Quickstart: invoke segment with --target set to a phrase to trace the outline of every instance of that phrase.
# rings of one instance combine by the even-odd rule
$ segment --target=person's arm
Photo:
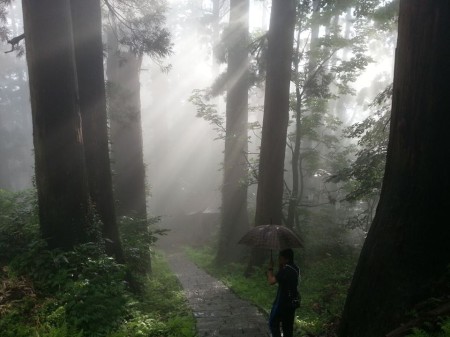
[[[277,283],[277,280],[273,272],[273,261],[270,261],[267,273],[267,280],[269,284],[269,285],[273,285]]]

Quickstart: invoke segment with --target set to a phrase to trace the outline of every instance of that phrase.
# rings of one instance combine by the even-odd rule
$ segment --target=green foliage
[[[124,266],[117,264],[113,258],[107,256],[96,244],[90,243],[75,247],[74,251],[66,252],[46,249],[45,241],[36,241],[28,245],[28,251],[17,256],[10,263],[11,271],[20,276],[32,280],[34,286],[38,292],[44,295],[58,297],[56,311],[64,310],[65,316],[64,323],[78,330],[83,330],[85,336],[101,336],[118,326],[126,312],[125,305],[127,297]],[[48,314],[52,316],[52,311]]]
[[[32,314],[36,301],[35,294],[32,288],[32,284],[27,280],[14,278],[12,279],[2,279],[2,283],[0,287],[0,330],[2,333],[2,337],[27,337],[32,335],[32,328],[29,326],[27,317]]]
[[[157,62],[171,54],[172,50],[172,46],[170,40],[170,33],[165,26],[166,20],[165,14],[166,10],[166,6],[164,1],[156,0],[103,0],[109,12],[109,16],[115,18],[109,22],[114,22],[113,26],[114,32],[120,44],[129,48],[134,54],[139,55],[147,54]]]
[[[345,131],[348,138],[358,139],[358,149],[355,159],[350,166],[342,170],[330,179],[335,182],[344,181],[350,182],[348,194],[345,198],[349,201],[354,201],[380,194],[381,188],[381,183],[383,177],[388,143],[391,99],[392,95],[392,84],[376,97],[370,108],[377,108],[374,113],[361,122],[351,126]]]
[[[363,16],[373,20],[376,24],[378,29],[387,30],[391,30],[396,29],[397,20],[399,7],[399,0],[389,0],[385,1],[373,0],[364,0],[362,1],[356,1],[355,4],[354,12],[357,17],[361,17]]]
[[[38,225],[34,214],[35,202],[34,193],[30,192],[15,194],[0,190],[0,241],[2,258],[0,265],[0,329],[2,337],[20,337],[39,336],[58,337],[139,336],[138,331],[144,331],[143,336],[167,337],[172,336],[194,336],[194,320],[188,309],[179,285],[160,256],[155,260],[153,277],[141,280],[144,291],[137,297],[129,291],[126,275],[127,268],[140,268],[145,262],[145,254],[136,253],[132,248],[149,250],[149,246],[155,243],[157,236],[166,232],[156,229],[149,230],[148,226],[157,222],[156,218],[147,222],[130,219],[122,221],[122,235],[126,236],[125,244],[131,265],[127,266],[117,264],[114,259],[106,255],[102,244],[90,243],[77,246],[72,251],[48,250],[44,241],[39,238]]]
[[[446,337],[450,336],[450,317],[446,316],[448,317],[442,318],[437,331],[428,331],[425,329],[418,328],[414,328],[412,329],[412,333],[407,335],[406,337]]]
[[[194,89],[189,99],[189,101],[196,107],[197,111],[196,116],[203,119],[209,123],[218,134],[217,139],[224,139],[226,133],[224,116],[221,115],[217,110],[217,106],[208,102],[211,98],[210,90],[204,90]]]
[[[137,337],[141,336],[150,337],[191,337],[195,336],[195,321],[188,307],[179,283],[175,275],[171,273],[167,264],[163,259],[161,255],[156,255],[154,260],[152,277],[147,282],[140,301],[129,302],[129,309],[131,314],[131,318],[126,320],[116,332],[112,333],[109,337]]]
[[[337,325],[356,262],[356,258],[352,256],[341,256],[327,256],[300,264],[302,279],[300,286],[300,290],[302,297],[302,305],[296,313],[296,336],[332,336],[336,331]],[[246,278],[243,273],[246,267],[242,264],[232,264],[225,266],[214,266],[214,259],[215,254],[210,247],[200,249],[187,249],[187,254],[196,264],[205,269],[211,274],[221,280],[239,296],[252,302],[268,314],[276,294],[276,287],[272,287],[267,284],[265,268],[257,268],[251,277]],[[296,251],[295,256],[302,256],[302,251]]]
[[[107,332],[119,326],[126,312],[125,305],[127,301],[127,294],[124,281],[125,277],[124,267],[116,263],[112,258],[103,254],[96,257],[86,259],[78,266],[79,272],[76,279],[73,283],[64,293],[62,297],[66,312],[66,320],[69,325],[85,331],[85,336],[102,336]]]
[[[121,234],[123,248],[128,270],[132,273],[134,277],[139,279],[142,275],[146,275],[151,269],[150,260],[151,247],[153,247],[159,236],[166,235],[169,230],[156,228],[155,226],[160,220],[159,216],[147,219],[143,219],[136,217],[128,217],[124,216],[119,219],[119,226]]]
[[[358,143],[356,147],[352,145],[347,148],[348,153],[353,154],[354,158],[347,163],[343,162],[341,167],[336,167],[334,171],[335,173],[328,178],[326,182],[341,183],[346,194],[344,200],[355,204],[353,215],[346,221],[349,228],[361,228],[365,230],[369,228],[381,190],[387,152],[389,133],[391,99],[392,95],[392,85],[388,85],[374,100],[370,106],[374,111],[371,115],[362,121],[347,128],[344,132],[347,138],[356,139]]]
[[[29,190],[18,193],[14,193],[0,189],[0,266],[9,261],[15,256],[27,251],[27,244],[32,241],[38,239],[38,227],[37,204],[36,194],[34,190]]]
[[[292,113],[287,144],[292,167],[285,185],[286,222],[288,226],[300,225],[299,214],[303,205],[315,205],[334,204],[337,198],[338,189],[332,186],[334,195],[328,191],[325,177],[329,176],[333,170],[340,169],[347,164],[345,158],[348,153],[341,141],[343,110],[343,104],[339,104],[339,100],[355,93],[352,84],[373,60],[367,55],[367,48],[373,28],[370,22],[352,16],[349,11],[355,3],[351,1],[342,1],[338,4],[334,1],[301,1],[297,8],[297,16],[296,35],[294,39],[294,51],[292,77],[295,93],[290,96],[290,105]],[[346,12],[345,20],[342,14]],[[325,34],[320,32],[325,29]],[[350,34],[351,29],[355,34]]]
[[[9,30],[6,26],[7,22],[7,8],[10,4],[12,0],[0,0],[0,41],[6,41],[8,38]]]
[[[362,244],[364,237],[353,236],[351,240],[347,240],[348,231],[347,227],[342,224],[348,216],[348,210],[343,207],[337,211],[333,204],[320,207],[302,207],[299,212],[299,216],[301,227],[297,229],[305,243],[305,249],[300,256],[304,261],[322,259],[331,256],[351,256],[360,252],[357,244]]]

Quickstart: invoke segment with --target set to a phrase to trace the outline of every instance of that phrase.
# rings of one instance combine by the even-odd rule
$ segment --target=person
[[[292,337],[296,306],[293,305],[292,300],[294,297],[298,299],[298,283],[300,276],[299,268],[294,263],[294,254],[292,249],[285,249],[279,252],[279,270],[275,276],[273,270],[273,260],[270,261],[267,276],[268,283],[271,285],[278,283],[278,291],[274,302],[272,308],[269,320],[269,327],[273,337],[281,337],[281,327],[283,332],[283,337]]]

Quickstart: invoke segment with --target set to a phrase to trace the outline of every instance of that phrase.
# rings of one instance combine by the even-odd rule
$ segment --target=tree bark
[[[450,227],[448,221],[450,178],[450,139],[447,134],[450,121],[450,81],[450,46],[447,41],[450,34],[450,2],[437,0],[423,1],[401,0],[400,5],[399,30],[395,67],[391,127],[385,175],[380,199],[375,218],[363,248],[345,306],[340,332],[341,337],[380,337],[402,324],[406,313],[417,303],[436,295],[433,285],[445,274],[450,261]]]
[[[284,165],[287,129],[289,117],[289,99],[295,18],[295,6],[294,1],[273,0],[270,24],[268,35],[268,52],[264,110],[260,157],[259,175],[255,221],[256,226],[270,223],[281,224],[282,216],[282,201],[284,181]]]
[[[224,161],[224,171],[222,191],[221,227],[217,257],[217,262],[221,264],[238,261],[242,256],[242,248],[236,244],[240,238],[248,229],[247,194],[247,177],[248,171],[246,158],[248,151],[248,99],[249,77],[248,39],[249,21],[249,0],[231,0],[230,7],[230,33],[229,38],[231,45],[228,51],[228,83],[226,111],[226,127]]]
[[[108,43],[108,54],[107,75],[110,88],[110,124],[114,175],[113,179],[117,204],[117,214],[123,216],[137,216],[141,218],[146,218],[146,199],[145,168],[143,158],[143,147],[141,118],[140,85],[139,77],[142,60],[142,56],[137,56],[130,52],[119,52],[117,39],[111,31]]]
[[[301,129],[302,105],[302,94],[299,81],[300,49],[300,41],[301,27],[298,27],[296,42],[296,47],[293,65],[295,78],[293,80],[295,87],[295,95],[296,99],[295,104],[295,121],[294,144],[291,152],[292,156],[291,166],[292,170],[292,189],[289,197],[286,224],[289,228],[292,228],[299,223],[298,205],[303,196],[303,178],[299,171],[302,170],[301,163],[301,136],[302,138]]]
[[[123,254],[116,220],[109,152],[104,71],[103,66],[103,54],[101,8],[99,0],[71,0],[71,5],[75,50],[80,109],[83,122],[83,134],[87,173],[91,200],[103,225],[103,236],[105,240],[107,253],[116,257],[118,261],[123,262]]]
[[[29,75],[34,137],[36,184],[38,193],[40,225],[43,237],[47,240],[50,248],[70,249],[76,244],[88,241],[90,228],[89,213],[89,200],[83,146],[83,140],[78,102],[78,93],[70,10],[70,4],[68,0],[53,1],[49,0],[23,0],[23,6]]]
[[[282,205],[284,182],[284,165],[287,131],[289,116],[289,102],[292,58],[296,10],[294,0],[273,0],[268,37],[267,67],[263,123],[261,145],[255,221],[255,226],[263,225],[271,223],[282,224]],[[261,257],[257,250],[253,250],[250,265],[262,263]]]
[[[109,89],[108,96],[112,154],[114,175],[113,180],[117,202],[117,214],[121,216],[135,217],[145,221],[147,217],[146,204],[146,193],[145,170],[143,155],[143,147],[141,117],[140,86],[139,76],[141,68],[142,56],[127,52],[119,52],[119,43],[112,27],[108,31],[107,43],[108,47],[107,70],[108,85]],[[145,264],[145,273],[152,273],[150,250],[144,247],[147,258],[141,263]],[[142,231],[148,231],[147,226],[139,225]]]

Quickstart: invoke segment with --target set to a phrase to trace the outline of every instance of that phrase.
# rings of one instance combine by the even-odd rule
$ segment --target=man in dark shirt
[[[293,299],[298,297],[298,281],[300,276],[299,269],[294,263],[293,259],[294,255],[292,249],[286,249],[279,252],[279,272],[274,276],[273,269],[273,261],[270,261],[267,277],[270,285],[278,283],[278,288],[277,295],[272,307],[269,322],[270,329],[273,337],[281,337],[280,325],[282,327],[283,337],[293,337],[293,327],[296,307],[293,304]]]

